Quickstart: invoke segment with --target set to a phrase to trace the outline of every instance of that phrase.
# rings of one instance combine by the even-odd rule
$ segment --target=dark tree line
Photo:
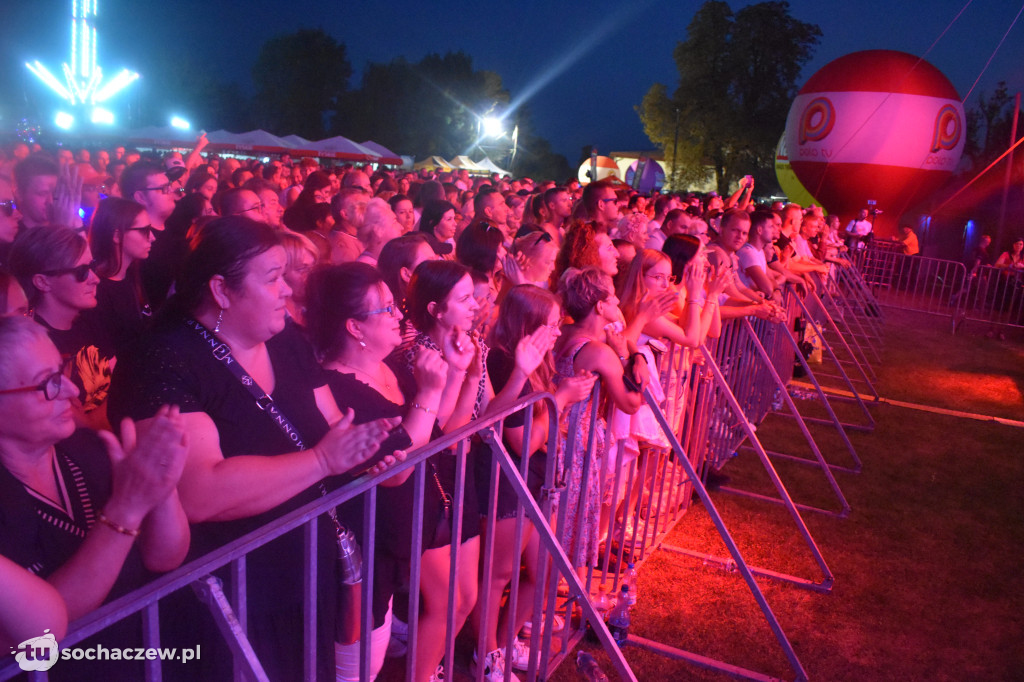
[[[726,2],[710,0],[700,8],[687,28],[687,38],[677,44],[673,54],[680,76],[674,92],[660,82],[653,85],[637,109],[649,139],[663,151],[668,164],[677,159],[675,174],[669,179],[676,188],[707,180],[710,171],[720,192],[726,192],[731,182],[752,172],[760,187],[776,186],[773,167],[776,144],[785,126],[788,110],[797,90],[797,79],[823,34],[818,26],[791,17],[788,2],[761,2],[733,12]]]
[[[567,161],[551,151],[549,143],[534,132],[528,110],[522,106],[508,116],[506,137],[479,145],[479,114],[504,112],[511,98],[498,73],[474,69],[471,57],[461,52],[428,55],[415,63],[401,57],[386,63],[369,63],[357,89],[349,85],[353,72],[345,46],[320,29],[305,29],[266,41],[256,54],[252,69],[254,96],[246,97],[238,85],[218,81],[189,59],[168,60],[146,79],[160,88],[144,88],[140,125],[165,125],[165,112],[176,106],[209,129],[222,128],[237,131],[258,127],[278,135],[297,134],[312,140],[340,134],[356,141],[372,139],[393,150],[420,159],[434,154],[447,159],[465,153],[478,160],[485,150],[498,165],[507,167],[512,146],[510,136],[514,126],[519,125],[518,148],[513,169],[516,174],[563,179],[570,174]]]

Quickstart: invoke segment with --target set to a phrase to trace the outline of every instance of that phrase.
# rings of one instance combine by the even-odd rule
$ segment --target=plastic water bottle
[[[630,622],[630,590],[629,585],[624,583],[622,586],[618,601],[615,607],[610,614],[608,620],[608,628],[613,638],[620,647],[627,641]]]
[[[609,678],[602,670],[592,655],[584,651],[579,651],[577,655],[577,659],[576,663],[578,671],[584,680],[588,682],[609,682]]]
[[[614,598],[608,594],[608,588],[603,582],[598,585],[598,594],[594,602],[594,606],[602,620],[606,620],[609,614],[615,605]]]
[[[638,575],[636,570],[634,564],[631,562],[627,564],[627,570],[624,577],[625,584],[629,586],[629,600],[630,606],[635,606],[638,596]]]

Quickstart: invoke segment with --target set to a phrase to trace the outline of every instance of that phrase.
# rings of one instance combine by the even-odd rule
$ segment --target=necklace
[[[340,361],[336,361],[336,364],[349,369],[355,373],[361,375],[365,378],[371,380],[368,382],[364,382],[372,385],[383,385],[386,391],[391,392],[392,388],[386,377],[382,379],[375,377],[361,369]]]

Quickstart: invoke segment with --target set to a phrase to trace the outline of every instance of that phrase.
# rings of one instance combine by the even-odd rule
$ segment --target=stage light
[[[492,116],[488,116],[481,119],[481,123],[485,137],[502,137],[505,133],[501,119]]]
[[[182,118],[177,116],[173,116],[170,121],[170,124],[172,127],[184,130],[189,130],[191,126],[190,122]]]
[[[73,116],[65,112],[58,112],[55,118],[55,123],[58,127],[66,130],[71,128],[74,122]]]
[[[64,100],[73,105],[92,105],[105,100],[139,78],[139,74],[125,69],[102,87],[102,70],[97,62],[97,34],[93,25],[97,12],[98,0],[72,0],[72,16],[70,62],[62,65],[65,82],[61,82],[38,61],[25,64],[38,78]]]
[[[114,114],[108,110],[97,107],[93,109],[91,119],[94,124],[112,125],[114,122]]]

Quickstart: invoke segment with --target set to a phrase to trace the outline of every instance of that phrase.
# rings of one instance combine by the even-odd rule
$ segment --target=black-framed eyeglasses
[[[65,368],[64,364],[60,369],[44,378],[40,383],[30,386],[10,389],[0,390],[0,395],[4,395],[37,391],[42,391],[47,401],[53,401],[59,396],[63,383]]]
[[[141,227],[130,227],[125,229],[128,231],[138,231],[142,233],[147,238],[155,238],[157,230],[151,225]]]
[[[365,312],[363,315],[368,316],[378,314],[387,314],[392,317],[397,317],[400,310],[397,304],[392,304],[378,309]]]
[[[157,191],[166,194],[178,193],[184,195],[185,191],[185,188],[180,186],[177,187],[171,186],[177,183],[170,183],[156,187],[144,187],[143,190],[152,191]]]
[[[89,275],[97,265],[96,260],[91,262],[73,267],[40,272],[40,274],[50,276],[61,276],[69,274],[73,275],[76,281],[80,283],[84,283],[88,279]]]
[[[14,212],[17,208],[14,200],[7,200],[3,201],[0,201],[0,210],[7,218],[12,217]]]
[[[259,211],[263,211],[265,205],[261,202],[246,209],[239,210],[235,215],[240,215],[250,211],[258,210]]]

